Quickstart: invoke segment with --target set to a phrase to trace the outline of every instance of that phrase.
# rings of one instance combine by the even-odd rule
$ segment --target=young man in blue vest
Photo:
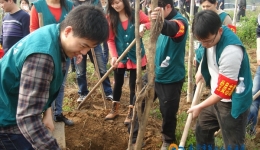
[[[158,7],[151,14],[151,19],[157,19],[158,11],[164,11],[164,22],[163,27],[157,41],[156,47],[155,62],[155,91],[158,97],[160,105],[160,110],[163,119],[162,124],[162,137],[163,143],[160,150],[167,150],[171,143],[176,143],[177,141],[175,134],[176,127],[177,123],[177,114],[179,106],[181,91],[184,82],[185,76],[185,67],[184,63],[186,41],[188,33],[188,23],[186,19],[178,12],[174,8],[172,0],[158,0]],[[170,57],[169,64],[166,68],[161,65],[168,55]]]
[[[194,35],[201,43],[203,47],[205,47],[204,55],[197,73],[196,74],[196,83],[204,79],[206,83],[206,85],[211,87],[211,96],[199,104],[190,108],[187,113],[192,113],[194,118],[198,116],[196,127],[196,133],[197,149],[215,149],[214,140],[214,133],[221,128],[225,149],[245,149],[244,143],[248,110],[252,102],[252,81],[249,60],[244,46],[235,33],[225,26],[223,26],[219,17],[216,13],[210,10],[204,10],[195,15],[192,27],[192,31]],[[237,87],[240,82],[237,81],[244,77],[244,88],[239,88]],[[204,28],[207,26],[211,28]]]
[[[50,104],[55,100],[64,79],[65,68],[66,60],[75,57],[82,58],[89,50],[107,39],[108,35],[108,23],[102,11],[92,6],[80,6],[72,10],[60,24],[55,24],[47,25],[37,30],[24,38],[14,45],[4,57],[0,61],[0,84],[1,82],[0,94],[0,149],[20,149],[25,150],[41,149],[56,150],[60,149],[56,140],[52,137],[51,132],[54,128]]]
[[[185,69],[184,62],[185,52],[185,48],[188,31],[188,23],[186,19],[174,8],[172,0],[158,0],[158,7],[154,9],[151,13],[151,19],[156,19],[162,16],[158,16],[158,11],[163,11],[164,16],[164,20],[163,27],[157,41],[156,47],[155,62],[155,92],[158,97],[160,105],[160,111],[162,115],[163,120],[162,125],[162,137],[163,143],[160,150],[168,150],[169,144],[178,142],[175,136],[175,132],[177,121],[177,114],[179,106],[180,99],[182,86],[185,78]],[[166,58],[168,55],[170,58],[168,67],[162,67],[161,64]],[[138,127],[138,122],[134,128],[133,143],[135,143],[137,135]]]

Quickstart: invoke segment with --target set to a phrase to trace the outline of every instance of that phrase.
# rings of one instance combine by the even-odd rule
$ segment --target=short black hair
[[[74,8],[72,11],[71,10],[62,22],[61,21],[60,27],[60,31],[64,30],[67,26],[72,26],[74,35],[72,35],[78,37],[82,38],[85,38],[89,40],[93,40],[98,42],[97,44],[101,43],[107,40],[109,32],[108,29],[109,29],[107,20],[102,10],[96,6],[83,4]]]
[[[222,25],[219,15],[215,12],[211,10],[205,10],[197,13],[194,18],[192,25],[192,32],[195,37],[199,39],[207,39],[210,34],[212,34],[212,35],[217,33],[219,29]]]
[[[14,3],[18,2],[16,1],[18,0],[13,0]],[[8,0],[4,0],[7,2],[8,2]]]
[[[30,4],[28,0],[27,0],[20,0],[20,4],[23,2],[21,1],[25,1],[29,6]]]
[[[170,4],[173,9],[173,0],[158,0],[158,7],[163,7],[163,8],[168,4]]]
[[[217,0],[200,0],[200,4],[204,3],[206,1],[210,2],[212,4],[216,4]]]

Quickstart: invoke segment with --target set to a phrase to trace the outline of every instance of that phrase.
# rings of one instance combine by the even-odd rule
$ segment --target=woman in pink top
[[[127,126],[131,121],[133,108],[134,103],[133,98],[135,94],[136,76],[136,48],[137,47],[133,46],[126,56],[118,63],[116,63],[118,58],[135,38],[134,13],[134,9],[131,8],[128,0],[108,0],[108,20],[110,27],[108,43],[110,54],[112,58],[111,61],[111,66],[115,67],[114,74],[114,80],[115,80],[113,92],[112,110],[105,118],[105,120],[112,120],[119,115],[119,104],[122,92],[122,88],[124,81],[124,74],[127,69],[130,72],[129,81],[130,94],[129,111],[127,116],[124,122]],[[146,16],[144,12],[140,11],[139,13],[140,17],[140,26],[139,28],[140,36],[143,36],[144,31],[149,27],[149,20],[148,16]],[[145,68],[147,61],[144,48],[142,41],[141,42],[141,54],[142,58],[141,62],[143,68]]]

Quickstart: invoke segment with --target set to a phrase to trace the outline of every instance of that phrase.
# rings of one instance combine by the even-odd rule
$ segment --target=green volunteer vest
[[[135,27],[133,23],[132,24],[130,20],[128,22],[128,26],[126,30],[124,30],[120,21],[119,22],[117,28],[117,34],[115,38],[116,47],[118,55],[119,57],[131,43],[135,38]],[[136,45],[134,45],[127,54],[120,62],[121,62],[125,64],[127,61],[127,59],[129,59],[134,63],[136,64]],[[141,38],[141,56],[142,58],[145,54],[145,51],[143,43]]]
[[[199,46],[195,51],[196,55],[196,61],[200,63],[201,60],[203,56],[204,52],[204,48],[200,43]],[[224,12],[223,11],[220,15],[219,13],[219,16],[221,20],[221,21],[223,25],[224,20],[228,14]]]
[[[241,66],[238,77],[244,77],[245,90],[244,92],[239,94],[234,91],[231,98],[232,100],[232,104],[231,115],[235,118],[236,118],[242,113],[246,111],[250,106],[252,102],[252,80],[249,61],[248,56],[244,47],[242,43],[236,35],[228,27],[224,26],[222,26],[223,30],[223,32],[220,40],[216,46],[216,60],[218,64],[218,62],[222,52],[226,46],[231,45],[236,45],[240,46],[243,50],[243,59],[241,65]],[[205,48],[205,52],[201,66],[201,72],[206,82],[206,86],[210,85],[211,76],[210,76],[207,63],[207,52]]]
[[[64,77],[62,70],[62,63],[61,65],[62,60],[61,51],[59,41],[59,25],[53,25],[55,24],[43,27],[32,33],[27,36],[14,45],[5,55],[7,55],[0,60],[0,81],[1,85],[0,92],[0,127],[16,125],[16,113],[19,91],[21,73],[24,62],[29,55],[36,53],[41,53],[50,55],[53,59],[55,68],[54,67],[53,79],[50,84],[49,94],[49,98],[43,110],[44,111],[50,106],[53,101],[57,97],[58,93],[63,81]]]
[[[161,34],[159,35],[156,46],[155,69],[155,82],[164,83],[166,83],[164,84],[176,82],[181,80],[184,79],[185,75],[185,67],[184,62],[185,52],[185,48],[187,36],[188,31],[185,31],[185,36],[182,41],[178,43],[173,41],[171,37]],[[167,67],[160,67],[162,61],[166,59],[166,55],[170,57],[169,66]],[[187,25],[188,24],[186,19],[179,13],[177,13],[177,15],[173,17],[173,19],[177,19],[185,21]]]
[[[223,12],[219,14],[219,16],[221,20],[222,23],[222,25],[225,19],[228,14],[225,12]]]
[[[39,0],[33,3],[38,13],[42,13],[43,19],[43,24],[44,24],[43,26],[55,23],[59,23],[64,20],[66,16],[73,7],[73,3],[71,1],[67,0],[65,0],[66,5],[68,10],[66,10],[63,6],[62,11],[62,13],[59,21],[57,22],[53,15],[50,11],[46,2],[46,0]]]

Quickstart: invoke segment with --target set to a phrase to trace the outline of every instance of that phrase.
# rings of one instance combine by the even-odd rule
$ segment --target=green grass
[[[66,85],[68,86],[69,85],[75,85],[76,82],[77,84],[76,77],[76,72],[70,72],[72,73],[68,73],[66,81]]]
[[[72,105],[68,105],[72,100],[66,97],[64,97],[63,102],[64,104],[62,108],[64,112],[65,110],[65,112],[68,111],[72,111],[75,109],[70,106]]]

